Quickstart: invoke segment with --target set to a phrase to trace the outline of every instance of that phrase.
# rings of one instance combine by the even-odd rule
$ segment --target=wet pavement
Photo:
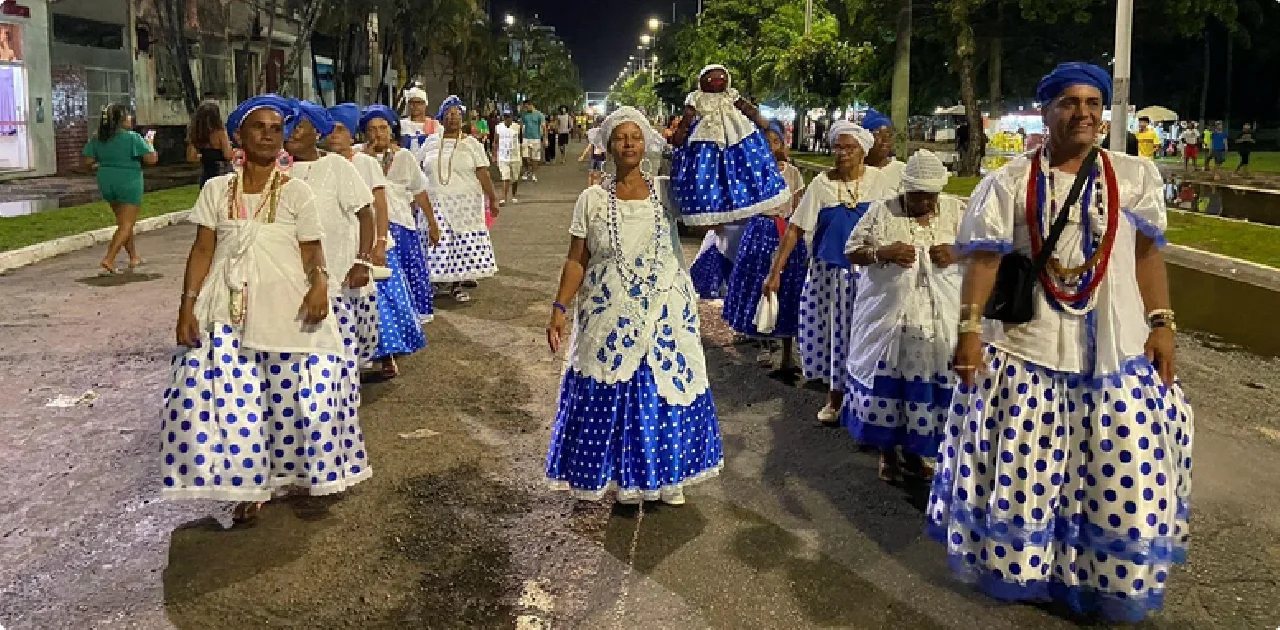
[[[0,278],[0,446],[0,624],[6,628],[167,627],[556,628],[1060,628],[1082,623],[1050,608],[1000,605],[950,580],[941,548],[921,534],[924,487],[890,487],[875,480],[875,454],[858,452],[844,432],[815,426],[822,393],[768,377],[749,346],[735,346],[711,305],[704,305],[704,339],[728,457],[723,475],[691,490],[685,507],[580,504],[543,488],[540,476],[562,362],[546,352],[543,329],[566,246],[572,203],[586,176],[577,164],[543,168],[541,183],[522,187],[520,205],[506,208],[494,229],[501,274],[482,283],[466,306],[441,298],[426,350],[402,362],[402,378],[365,387],[362,421],[374,471],[372,478],[340,497],[272,502],[251,528],[227,530],[227,507],[216,503],[158,501],[158,401],[165,386],[182,266],[194,229],[185,225],[139,236],[138,249],[150,262],[143,273],[105,280],[92,278],[98,250],[63,255]],[[1280,362],[1225,348],[1211,337],[1182,336],[1179,372],[1199,413],[1190,564],[1174,571],[1165,609],[1146,628],[1273,628],[1280,623],[1280,490],[1273,481],[1280,470]],[[1177,305],[1215,300],[1191,293]]]

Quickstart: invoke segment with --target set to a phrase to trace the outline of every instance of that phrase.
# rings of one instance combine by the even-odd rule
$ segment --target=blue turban
[[[226,131],[229,137],[234,140],[239,128],[251,113],[260,109],[269,109],[279,113],[284,120],[284,134],[286,138],[291,135],[294,126],[292,121],[294,108],[288,99],[275,94],[266,94],[253,97],[243,102],[229,114],[226,124]]]
[[[1092,64],[1077,62],[1059,64],[1053,71],[1041,79],[1036,92],[1037,100],[1047,104],[1059,96],[1069,87],[1077,85],[1085,85],[1097,88],[1102,94],[1105,103],[1109,104],[1112,99],[1112,79],[1108,72],[1102,68]]]
[[[869,131],[874,132],[884,127],[893,127],[891,119],[874,109],[869,108],[866,112],[862,121],[861,126]]]
[[[381,104],[373,104],[365,108],[359,122],[359,131],[364,132],[369,122],[374,119],[381,118],[385,120],[394,128],[399,125],[399,118],[393,109]]]
[[[774,119],[769,122],[768,130],[773,132],[778,135],[779,138],[785,141],[786,135],[782,120]]]
[[[343,125],[353,136],[360,131],[360,126],[361,113],[358,105],[354,103],[343,103],[329,108],[328,112],[335,123]]]
[[[455,95],[449,95],[441,104],[436,117],[437,120],[443,122],[446,114],[449,109],[455,107],[459,108],[465,115],[466,108],[461,99]]]
[[[295,110],[294,114],[296,121],[308,120],[322,137],[331,134],[334,127],[335,121],[328,111],[324,107],[308,101],[295,101]]]

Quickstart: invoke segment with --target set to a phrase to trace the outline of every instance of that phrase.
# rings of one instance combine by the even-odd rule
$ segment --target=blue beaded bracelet
[[[564,305],[559,302],[553,302],[552,307],[558,310],[563,314],[567,315],[567,309]]]

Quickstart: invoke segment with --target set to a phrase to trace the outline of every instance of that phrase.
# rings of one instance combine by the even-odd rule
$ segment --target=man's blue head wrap
[[[1109,104],[1112,99],[1112,79],[1108,72],[1102,68],[1092,64],[1077,62],[1059,64],[1053,71],[1041,79],[1037,89],[1037,100],[1043,103],[1050,103],[1064,92],[1067,88],[1077,85],[1085,85],[1097,88],[1102,94],[1104,103]]]

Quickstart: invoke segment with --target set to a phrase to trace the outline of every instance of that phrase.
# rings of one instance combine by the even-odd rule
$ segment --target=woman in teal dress
[[[116,219],[117,229],[109,245],[106,256],[101,263],[104,275],[119,273],[115,263],[120,250],[125,249],[129,256],[129,268],[135,268],[143,262],[135,250],[133,235],[144,192],[142,165],[155,165],[159,158],[150,142],[132,130],[132,118],[125,106],[113,104],[103,109],[97,134],[91,138],[83,152],[86,165],[97,170],[97,181],[102,197],[111,207]]]

